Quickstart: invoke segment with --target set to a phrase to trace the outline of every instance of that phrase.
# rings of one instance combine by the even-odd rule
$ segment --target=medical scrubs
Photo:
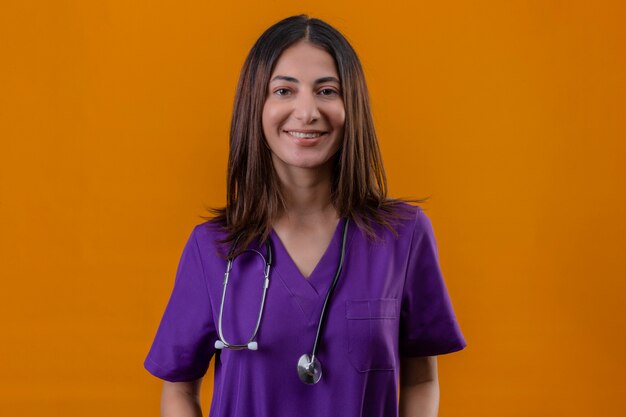
[[[421,209],[407,205],[414,215],[396,225],[398,237],[382,226],[375,226],[379,241],[371,241],[351,220],[348,231],[344,267],[328,307],[328,315],[322,331],[318,353],[323,370],[321,379],[317,385],[305,385],[299,379],[296,368],[300,355],[311,352],[324,299],[334,276],[340,256],[344,219],[340,220],[328,248],[308,279],[301,274],[276,234],[272,231],[270,240],[273,256],[266,302],[257,338],[258,350],[216,350],[218,318],[226,263],[215,240],[225,236],[223,231],[212,221],[195,226],[184,248],[177,271],[173,290],[144,366],[151,374],[168,381],[191,381],[204,376],[211,360],[215,361],[213,397],[209,416],[214,417],[311,417],[330,416],[353,417],[389,417],[398,415],[398,381],[401,356],[424,356],[445,354],[463,349],[466,344],[456,319],[439,266],[436,243],[431,222]],[[253,252],[246,252],[235,260],[224,303],[223,336],[229,343],[246,343],[254,331],[262,295],[264,258]],[[266,256],[267,248],[256,241],[251,247]]]

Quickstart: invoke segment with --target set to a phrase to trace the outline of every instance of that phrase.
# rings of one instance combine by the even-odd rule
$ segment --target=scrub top
[[[329,303],[327,317],[322,330],[317,356],[322,366],[322,378],[315,386],[301,383],[297,373],[297,363],[302,354],[311,353],[323,303],[334,276],[340,256],[344,219],[339,221],[329,246],[308,279],[301,274],[277,235],[272,230],[270,240],[273,256],[268,292],[257,338],[258,350],[216,350],[213,345],[218,338],[217,328],[226,262],[214,241],[226,235],[212,220],[195,226],[184,248],[177,270],[174,287],[144,365],[156,377],[169,381],[191,381],[204,376],[211,360],[215,360],[211,417],[318,417],[322,416],[363,417],[386,417],[398,415],[400,357],[440,355],[464,349],[466,343],[457,322],[439,266],[436,243],[431,223],[421,208],[407,205],[416,214],[396,225],[397,236],[382,226],[374,225],[379,241],[370,241],[354,222],[349,223],[343,269]],[[264,260],[258,253],[245,252],[234,260],[223,310],[223,334],[228,343],[247,343],[256,325],[262,294]],[[266,256],[267,247],[256,242],[251,247]]]

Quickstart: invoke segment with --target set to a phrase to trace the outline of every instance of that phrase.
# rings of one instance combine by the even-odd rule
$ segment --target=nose
[[[296,100],[294,100],[294,108],[293,113],[295,118],[299,120],[304,124],[308,124],[312,123],[317,120],[321,117],[316,99],[314,95],[315,94],[303,93],[299,94]]]

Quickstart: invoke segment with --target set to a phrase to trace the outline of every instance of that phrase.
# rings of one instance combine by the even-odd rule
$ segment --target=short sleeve
[[[217,337],[199,248],[196,238],[197,225],[188,239],[181,256],[175,278],[174,287],[149,352],[144,362],[144,367],[154,376],[171,382],[188,381],[194,380],[204,376],[215,350],[213,344]]]
[[[458,325],[448,292],[442,276],[438,260],[437,246],[431,222],[421,209],[417,208],[417,214],[408,259],[401,307],[400,352],[401,356],[431,356],[449,353],[463,349],[467,345]]]

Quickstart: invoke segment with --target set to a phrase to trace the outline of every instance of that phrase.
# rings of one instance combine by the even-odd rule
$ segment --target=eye
[[[274,94],[281,96],[284,96],[289,94],[291,93],[288,89],[284,88],[280,88],[276,90],[275,89]]]
[[[338,95],[339,93],[335,90],[331,88],[325,88],[321,90],[320,91],[319,93],[324,96]]]

